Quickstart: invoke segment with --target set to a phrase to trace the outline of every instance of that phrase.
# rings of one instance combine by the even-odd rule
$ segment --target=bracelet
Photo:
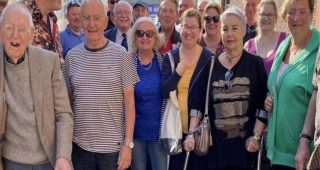
[[[312,139],[313,138],[309,135],[305,133],[301,133],[299,137],[300,139],[303,138],[308,139],[310,142]]]
[[[257,131],[256,133],[255,131],[253,136],[255,140],[260,141],[261,137],[261,135],[258,135]]]

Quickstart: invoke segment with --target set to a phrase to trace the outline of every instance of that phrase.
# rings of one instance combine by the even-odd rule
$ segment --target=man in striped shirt
[[[108,19],[104,12],[103,3],[99,0],[85,0],[81,7],[81,14],[82,26],[84,31],[86,42],[80,44],[69,51],[63,66],[63,70],[71,101],[74,114],[74,129],[72,161],[75,169],[80,170],[111,169],[125,169],[129,167],[131,163],[131,156],[133,145],[133,133],[135,116],[134,99],[134,84],[139,80],[135,70],[133,60],[125,48],[105,38],[103,35]]]

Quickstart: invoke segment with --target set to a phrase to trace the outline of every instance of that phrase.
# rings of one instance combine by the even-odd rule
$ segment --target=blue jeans
[[[120,152],[110,153],[98,153],[87,151],[78,146],[77,144],[73,143],[72,159],[73,167],[74,165],[74,170],[117,170],[118,165],[117,164],[119,153]]]
[[[167,168],[167,160],[168,156],[164,150],[162,144],[158,142],[143,141],[139,140],[134,140],[134,144],[132,161],[131,170],[146,170],[147,168],[147,161],[148,155],[151,162],[151,164],[152,170],[166,170]]]
[[[19,163],[15,162],[5,159],[3,159],[4,165],[4,169],[7,170],[53,170],[53,168],[51,164],[52,163],[48,163],[37,165],[32,165]]]

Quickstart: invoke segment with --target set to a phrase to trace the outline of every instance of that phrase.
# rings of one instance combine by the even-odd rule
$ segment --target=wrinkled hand
[[[65,158],[58,158],[55,163],[55,167],[54,170],[71,170],[71,166],[70,161]]]
[[[272,96],[267,96],[269,97],[266,97],[264,104],[265,110],[269,112],[271,112],[273,105],[273,100]]]
[[[118,170],[122,170],[126,169],[131,165],[132,153],[132,149],[125,145],[123,145],[120,151],[118,159]]]
[[[295,158],[296,170],[304,170],[306,167],[310,158],[309,140],[302,138],[301,137],[298,147],[297,152]]]
[[[180,61],[177,66],[176,71],[181,77],[187,68],[187,66],[185,62],[184,61]]]
[[[250,137],[246,140],[246,148],[248,152],[257,152],[259,150],[260,144],[258,140],[257,140],[252,136]]]
[[[195,142],[194,135],[188,135],[184,142],[183,141],[184,149],[187,153],[188,152],[194,150],[195,144]]]

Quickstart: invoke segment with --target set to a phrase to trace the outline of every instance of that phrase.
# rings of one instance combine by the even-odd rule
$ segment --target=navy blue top
[[[73,33],[69,27],[68,25],[64,31],[60,33],[60,39],[63,50],[63,58],[65,59],[66,56],[68,51],[79,44],[85,41],[85,37],[83,31],[81,30],[80,36],[77,35]]]
[[[161,115],[162,99],[160,91],[160,80],[161,78],[160,65],[156,56],[156,55],[152,58],[152,62],[148,65],[142,65],[137,58],[137,71],[140,81],[136,83],[135,90],[135,104],[136,114],[134,135],[134,139],[140,140],[151,141],[157,141],[158,139],[160,128],[160,119]]]

